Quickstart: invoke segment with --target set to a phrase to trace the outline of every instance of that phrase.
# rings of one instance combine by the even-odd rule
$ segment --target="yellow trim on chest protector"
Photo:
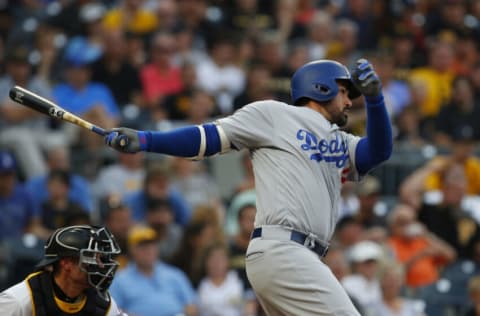
[[[60,299],[55,295],[54,296],[55,302],[59,309],[68,314],[72,314],[77,313],[82,310],[86,303],[87,299],[86,295],[80,300],[78,302],[70,303],[64,301]]]

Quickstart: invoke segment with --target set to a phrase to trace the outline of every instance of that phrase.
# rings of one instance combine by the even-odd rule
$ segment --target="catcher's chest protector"
[[[34,316],[48,316],[52,315],[65,316],[106,316],[110,307],[110,301],[106,301],[93,290],[88,292],[86,299],[78,311],[70,310],[67,312],[59,307],[53,294],[54,292],[51,277],[49,273],[41,272],[32,274],[27,278],[27,282],[32,295]]]

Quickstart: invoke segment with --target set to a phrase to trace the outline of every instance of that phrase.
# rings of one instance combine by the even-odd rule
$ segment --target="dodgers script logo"
[[[343,168],[348,160],[348,147],[344,139],[340,138],[337,132],[335,134],[335,138],[327,140],[325,139],[318,140],[317,136],[311,132],[306,130],[300,129],[297,133],[296,138],[304,143],[301,144],[301,149],[307,152],[311,150],[310,159],[318,162],[322,161],[335,163],[336,168]]]

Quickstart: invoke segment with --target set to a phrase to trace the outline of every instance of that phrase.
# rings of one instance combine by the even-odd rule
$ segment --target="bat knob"
[[[129,142],[129,138],[125,135],[120,135],[118,141],[118,145],[119,143],[120,147],[124,147],[128,146]]]

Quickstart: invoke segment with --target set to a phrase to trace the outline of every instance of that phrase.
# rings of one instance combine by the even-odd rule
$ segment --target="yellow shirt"
[[[480,160],[475,157],[471,157],[466,160],[464,164],[464,172],[467,179],[467,195],[480,195]],[[441,188],[442,182],[440,174],[436,173],[432,173],[426,178],[425,183],[425,190],[437,190]],[[443,159],[438,157],[433,159]]]
[[[103,24],[107,30],[119,29],[123,27],[128,31],[135,33],[145,34],[146,33],[152,32],[157,28],[158,22],[156,15],[150,11],[142,10],[141,9],[135,12],[127,23],[125,13],[121,8],[114,8],[106,13],[103,19]]]
[[[441,106],[445,103],[448,102],[451,96],[451,84],[454,77],[453,72],[447,72],[441,73],[427,67],[423,67],[412,70],[409,77],[411,85],[415,86],[419,85],[424,87],[425,91],[425,101],[420,106],[420,112],[423,117],[429,117],[437,115]]]

